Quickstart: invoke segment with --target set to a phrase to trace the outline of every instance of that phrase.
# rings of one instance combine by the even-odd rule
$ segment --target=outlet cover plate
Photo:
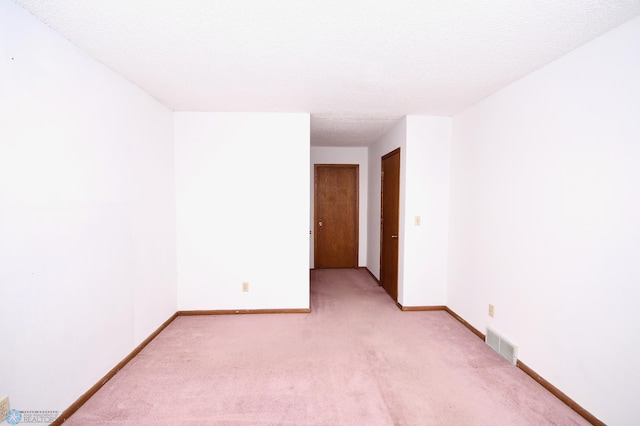
[[[9,401],[9,397],[7,396],[3,396],[5,397],[0,398],[0,421],[4,421],[4,420],[7,416],[10,409]]]

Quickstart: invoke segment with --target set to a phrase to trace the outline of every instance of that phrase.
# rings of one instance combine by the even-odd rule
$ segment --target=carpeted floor
[[[588,425],[585,420],[517,368],[512,366],[446,312],[401,312],[378,284],[364,270],[314,270],[311,276],[311,314],[281,314],[178,317],[140,353],[69,419],[65,425],[389,425]]]

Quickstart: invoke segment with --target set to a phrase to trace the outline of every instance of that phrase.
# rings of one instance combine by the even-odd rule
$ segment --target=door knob
[[[391,235],[392,240],[393,239],[397,239],[399,237],[396,235]]]
[[[323,226],[323,222],[321,221],[319,221],[318,224],[319,227],[322,227]]]

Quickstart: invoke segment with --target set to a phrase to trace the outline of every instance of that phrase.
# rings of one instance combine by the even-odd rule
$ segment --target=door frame
[[[354,218],[355,222],[354,237],[354,255],[353,262],[354,268],[358,268],[359,264],[359,227],[360,223],[359,219],[360,203],[359,197],[360,187],[360,169],[359,164],[334,164],[316,163],[314,166],[314,210],[313,221],[314,269],[317,269],[318,259],[318,201],[317,197],[318,191],[317,172],[318,168],[349,168],[355,170],[355,201]]]

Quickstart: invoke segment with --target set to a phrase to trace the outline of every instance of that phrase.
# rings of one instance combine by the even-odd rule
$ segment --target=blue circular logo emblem
[[[11,425],[15,425],[21,422],[23,418],[21,412],[17,410],[13,409],[9,410],[7,415],[6,417],[6,421]]]

